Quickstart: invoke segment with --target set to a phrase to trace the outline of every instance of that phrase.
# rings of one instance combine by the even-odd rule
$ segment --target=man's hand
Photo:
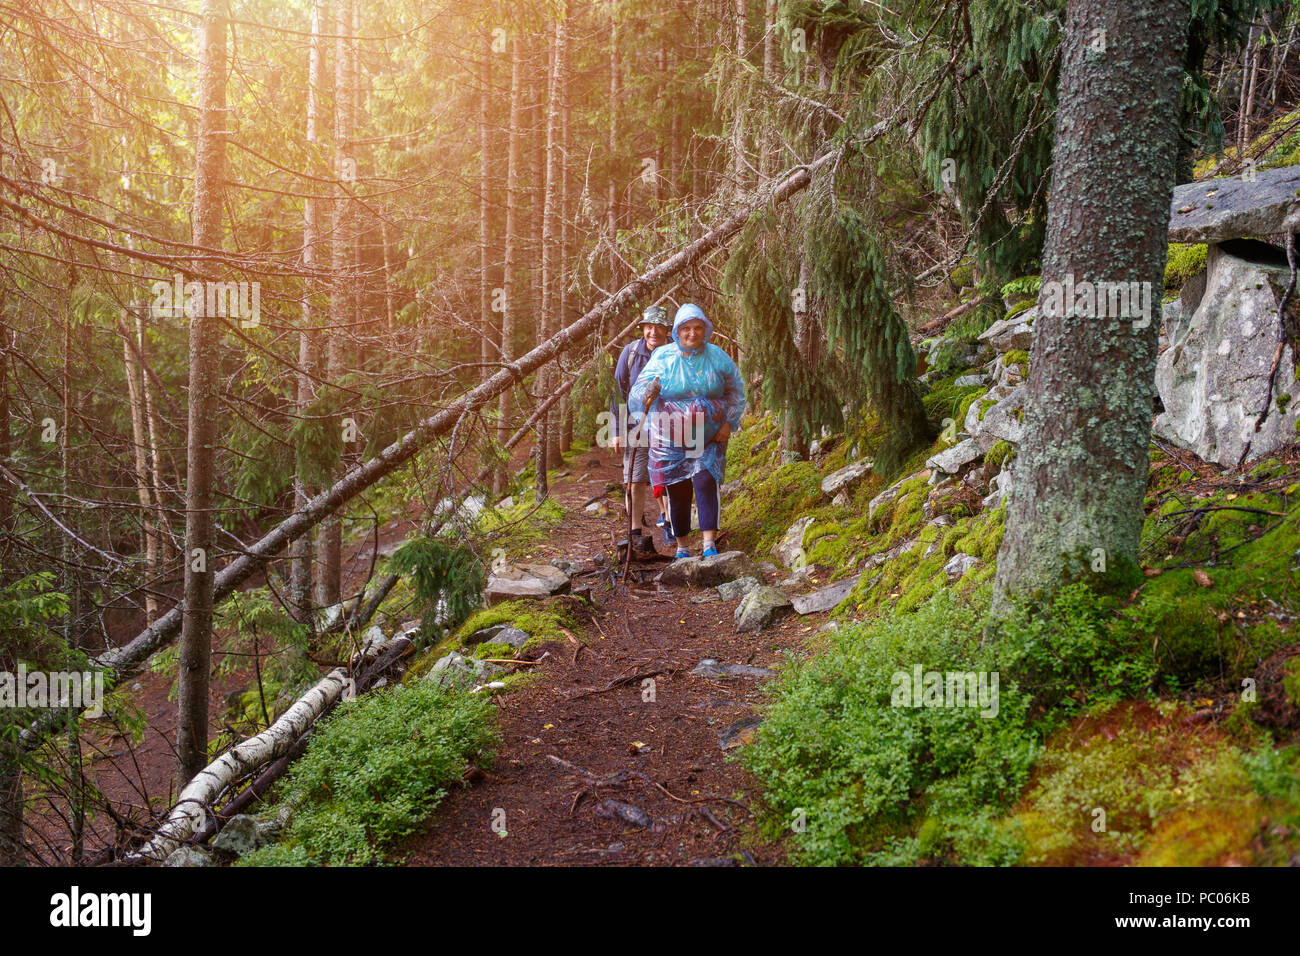
[[[620,452],[623,439],[618,435],[614,435],[611,440],[611,445],[612,451],[616,454]]]
[[[730,423],[724,422],[719,429],[712,441],[716,443],[725,444],[728,442],[731,431]]]

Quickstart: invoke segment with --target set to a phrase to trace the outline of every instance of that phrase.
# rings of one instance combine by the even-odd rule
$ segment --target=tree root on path
[[[722,832],[730,832],[735,828],[722,822],[705,807],[694,805],[715,802],[732,803],[749,812],[748,804],[733,798],[714,796],[706,796],[694,798],[683,798],[674,794],[643,771],[634,769],[617,771],[604,777],[598,777],[593,773],[555,755],[548,755],[547,759],[559,768],[581,779],[582,785],[576,793],[570,807],[569,816],[573,816],[583,796],[590,795],[594,798],[599,798],[601,788],[626,787],[631,780],[637,780],[650,785],[674,801],[688,805],[687,819],[696,814],[704,817]],[[622,814],[615,814],[624,819],[628,818]]]

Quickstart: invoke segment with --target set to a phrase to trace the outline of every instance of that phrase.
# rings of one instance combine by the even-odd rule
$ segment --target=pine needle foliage
[[[390,568],[396,573],[410,576],[413,588],[422,608],[422,632],[426,637],[432,636],[435,625],[455,626],[477,606],[484,582],[482,563],[471,549],[463,545],[454,545],[436,537],[422,536],[404,543],[390,558]]]

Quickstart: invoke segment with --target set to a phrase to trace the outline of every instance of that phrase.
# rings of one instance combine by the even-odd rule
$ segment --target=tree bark
[[[1148,282],[1154,315],[1089,317],[1072,301],[1059,310],[1046,310],[1035,322],[1024,427],[997,570],[995,608],[1001,613],[1011,598],[1048,599],[1063,584],[1079,579],[1120,583],[1136,568],[1146,477],[1167,228],[1179,138],[1179,102],[1189,15],[1187,0],[1072,0],[1068,9],[1056,127],[1040,308],[1064,282]],[[1104,35],[1104,53],[1096,50],[1096,37]]]
[[[556,314],[559,279],[559,263],[562,256],[559,241],[561,145],[560,141],[561,109],[566,79],[563,69],[564,51],[566,44],[565,3],[561,0],[556,11],[553,35],[546,129],[545,189],[542,228],[542,277],[541,340],[548,338],[561,325]],[[546,459],[549,465],[558,467],[561,461],[561,422],[557,408],[547,415]],[[543,397],[550,394],[558,384],[558,366],[550,365],[543,370],[544,387],[541,393]]]
[[[566,41],[561,51],[560,71],[564,78],[561,87],[560,200],[559,211],[560,235],[556,329],[569,325],[570,203],[569,156],[571,115],[569,85],[570,69],[570,48],[566,34]],[[574,410],[567,390],[559,405],[560,437],[560,453],[567,452],[571,447],[574,428]]]
[[[183,594],[183,617],[178,678],[177,787],[178,791],[205,765],[207,756],[211,641],[214,599],[215,529],[213,490],[220,324],[202,308],[190,321],[189,352],[190,357],[186,500],[186,546]],[[199,126],[192,219],[194,245],[214,250],[222,245],[221,213],[224,195],[226,112],[226,42],[228,0],[203,0],[201,10],[202,45],[199,84]]]
[[[208,823],[212,805],[223,792],[253,771],[288,752],[314,722],[346,694],[355,693],[355,685],[349,675],[366,662],[380,656],[394,640],[409,643],[406,638],[394,638],[368,645],[352,662],[352,668],[338,667],[325,676],[262,733],[241,742],[196,772],[188,786],[180,791],[175,805],[154,837],[140,850],[126,858],[127,862],[164,859],[192,835]]]
[[[523,47],[517,35],[511,38],[511,80],[507,164],[505,242],[502,288],[501,335],[501,362],[507,365],[514,359],[515,353],[517,279],[516,275],[520,205],[520,165],[522,161],[523,121]],[[513,389],[507,389],[500,394],[498,418],[498,437],[502,442],[509,436],[509,422],[514,413]],[[498,480],[494,482],[494,490],[499,494],[504,492],[506,484],[506,469],[504,465],[498,471]]]
[[[745,174],[743,125],[744,111],[738,92],[733,106],[732,125],[732,164],[733,190],[740,190],[745,182]],[[738,61],[746,59],[747,49],[747,0],[735,0],[734,5],[735,55]]]
[[[611,243],[616,240],[619,217],[619,171],[618,135],[619,115],[621,96],[621,71],[618,41],[618,0],[610,0],[609,48],[609,68],[610,78],[608,111],[609,115],[608,138],[608,154],[611,168],[607,189],[607,228]],[[611,251],[610,261],[611,277],[619,275],[620,265]]]
[[[325,62],[325,24],[329,21],[328,0],[313,0],[306,109],[306,137],[309,153],[314,160],[320,144],[321,96]],[[304,289],[298,363],[301,370],[297,376],[295,402],[299,416],[305,416],[315,397],[314,377],[318,370],[318,349],[316,340],[313,296],[316,291],[314,281],[309,278],[304,281]],[[290,550],[290,569],[289,602],[292,615],[299,622],[310,621],[313,613],[312,590],[312,535],[305,535],[294,542]],[[309,195],[304,199],[302,260],[305,271],[311,272],[319,268],[318,246],[321,240],[320,209],[317,200]],[[309,450],[301,440],[295,450],[294,508],[299,510],[319,490],[309,479]]]
[[[352,45],[355,0],[340,0],[336,28],[335,139],[340,189],[335,208],[333,248],[333,287],[330,306],[331,332],[327,339],[325,379],[333,384],[341,375],[344,361],[343,346],[347,333],[345,329],[353,324],[356,310],[355,285],[356,214],[349,195],[355,187],[356,154],[354,141],[356,126],[354,111],[356,81]],[[328,516],[318,533],[317,603],[324,608],[340,602],[342,552],[341,515]],[[342,415],[330,425],[342,430]]]
[[[123,311],[119,328],[123,341],[123,355],[132,427],[133,460],[138,499],[141,510],[142,532],[145,556],[145,580],[152,583],[156,578],[158,566],[158,533],[155,523],[155,509],[150,478],[147,417],[143,393],[144,384],[136,354],[139,343],[131,341],[137,327],[135,316]],[[151,587],[145,594],[146,623],[152,622],[158,614],[157,598]]]

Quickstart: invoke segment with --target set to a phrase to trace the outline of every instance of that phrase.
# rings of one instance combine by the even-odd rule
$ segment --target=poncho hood
[[[680,326],[687,321],[698,319],[704,323],[705,329],[704,341],[699,349],[694,350],[694,354],[704,351],[709,344],[714,327],[701,308],[692,303],[686,303],[679,308],[674,319],[672,336],[675,343],[680,347],[680,341],[678,337]]]

